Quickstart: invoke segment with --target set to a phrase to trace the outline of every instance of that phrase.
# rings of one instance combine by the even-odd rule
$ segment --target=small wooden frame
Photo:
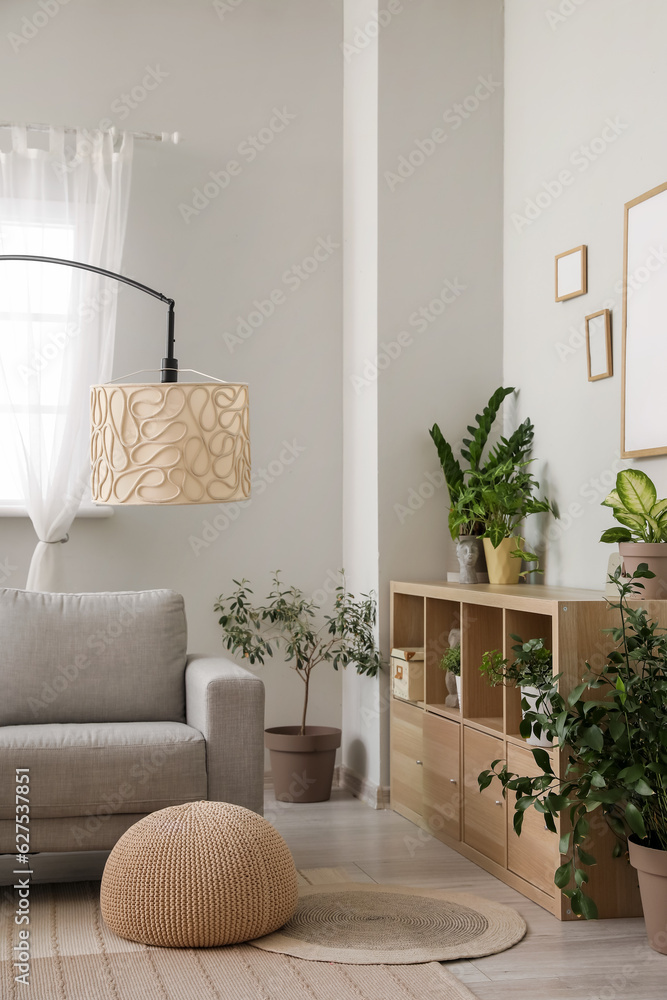
[[[612,377],[613,369],[611,330],[611,313],[609,309],[603,309],[585,317],[588,376],[588,381],[595,381]]]
[[[555,256],[555,301],[559,302],[587,293],[587,245],[582,245]]]

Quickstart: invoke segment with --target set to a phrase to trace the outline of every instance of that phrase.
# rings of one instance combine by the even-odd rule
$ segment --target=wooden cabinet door
[[[421,822],[422,810],[423,778],[423,748],[422,727],[424,711],[407,703],[392,699],[391,706],[391,728],[390,732],[391,752],[390,794],[392,808],[416,823]]]
[[[553,880],[555,871],[560,862],[558,851],[558,836],[546,828],[543,816],[532,807],[525,811],[521,835],[517,837],[513,827],[515,794],[508,792],[507,803],[508,845],[508,869],[526,880],[551,896],[555,896],[556,890]],[[507,749],[509,770],[524,776],[532,777],[542,773],[536,764],[532,753],[529,749],[509,744]]]
[[[423,723],[423,817],[429,831],[436,836],[442,832],[455,839],[460,840],[461,787],[460,782],[460,723],[426,712]]]
[[[499,783],[495,781],[481,793],[477,781],[478,773],[489,768],[493,760],[504,758],[504,741],[464,726],[463,744],[464,750],[464,839],[465,843],[502,867],[506,867],[506,807]]]

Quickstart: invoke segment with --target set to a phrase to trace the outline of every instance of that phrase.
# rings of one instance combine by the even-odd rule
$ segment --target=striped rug
[[[5,904],[0,915],[0,995],[3,1000],[475,1000],[467,988],[440,964],[404,965],[347,965],[307,961],[242,945],[227,948],[192,950],[152,948],[122,940],[105,928],[99,910],[99,882],[38,885],[31,888],[29,987],[15,981],[12,950],[18,942],[18,928],[14,922],[14,912]],[[325,881],[332,881],[332,870],[328,870]]]

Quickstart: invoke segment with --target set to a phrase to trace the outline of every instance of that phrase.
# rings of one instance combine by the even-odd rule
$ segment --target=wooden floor
[[[514,906],[523,916],[529,928],[524,941],[500,955],[447,965],[482,1000],[664,1000],[667,996],[667,958],[652,951],[646,943],[643,920],[631,919],[584,922],[561,922],[392,811],[375,811],[340,790],[333,790],[331,802],[308,805],[279,804],[268,792],[265,814],[287,840],[298,868],[346,868],[351,880],[445,888],[471,892]]]

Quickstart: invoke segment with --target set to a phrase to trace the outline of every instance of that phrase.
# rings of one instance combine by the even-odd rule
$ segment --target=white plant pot
[[[525,699],[528,703],[530,711],[538,711],[537,704],[538,698],[540,694],[539,689],[532,687],[520,687],[521,699]],[[546,737],[543,732],[539,738],[532,733],[525,741],[530,745],[544,747],[553,747],[552,740]],[[547,699],[542,706],[546,709],[550,709],[550,703]],[[525,717],[525,713],[522,708],[522,717]]]
[[[461,706],[461,676],[455,676],[456,684],[457,696],[459,704],[459,709]]]

